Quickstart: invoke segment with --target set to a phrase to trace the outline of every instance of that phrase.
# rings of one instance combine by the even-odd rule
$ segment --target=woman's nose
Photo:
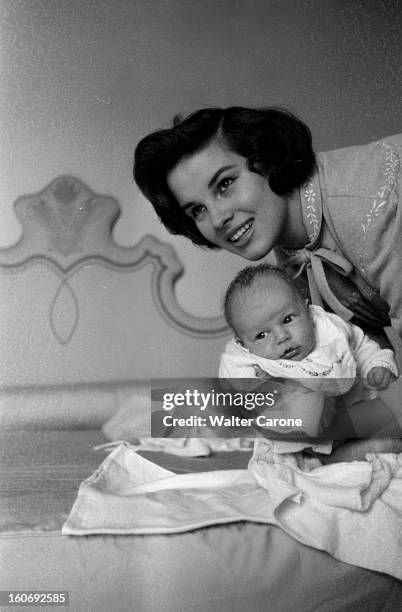
[[[220,203],[218,204],[212,203],[208,205],[211,222],[214,228],[217,229],[223,228],[233,217],[233,213],[226,207]]]

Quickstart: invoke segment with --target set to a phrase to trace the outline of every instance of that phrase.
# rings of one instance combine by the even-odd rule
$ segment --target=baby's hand
[[[377,366],[379,367],[373,367],[369,372],[367,376],[367,382],[370,387],[377,389],[386,389],[394,378],[394,376],[391,371],[384,367]]]

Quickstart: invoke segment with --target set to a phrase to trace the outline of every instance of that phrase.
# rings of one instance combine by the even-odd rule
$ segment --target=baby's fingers
[[[393,376],[391,372],[387,370],[379,384],[378,388],[383,390],[387,388],[389,385],[393,377]]]
[[[392,373],[388,370],[382,367],[376,367],[369,371],[367,378],[369,385],[377,389],[386,389],[389,385],[392,377]]]

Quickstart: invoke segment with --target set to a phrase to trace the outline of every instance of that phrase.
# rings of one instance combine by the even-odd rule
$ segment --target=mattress
[[[100,430],[65,430],[3,431],[1,437],[1,510],[0,514],[1,590],[57,590],[69,592],[70,610],[96,612],[106,610],[145,612],[215,611],[244,610],[276,612],[293,609],[304,611],[336,612],[355,610],[369,612],[400,609],[402,602],[402,585],[393,578],[336,561],[330,555],[298,543],[275,526],[242,522],[199,529],[185,534],[149,536],[120,536],[103,535],[78,537],[62,536],[60,531],[76,497],[79,483],[91,474],[105,457],[105,450],[92,448],[105,442]],[[176,473],[189,473],[210,470],[244,468],[249,460],[248,452],[219,453],[208,458],[188,458],[152,452],[144,453],[148,459]]]

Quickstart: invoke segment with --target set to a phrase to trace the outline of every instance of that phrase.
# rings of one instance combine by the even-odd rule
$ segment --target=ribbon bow
[[[341,255],[337,253],[324,248],[319,248],[313,251],[311,251],[306,248],[298,251],[287,260],[286,267],[296,265],[300,266],[294,278],[296,278],[306,269],[312,303],[318,305],[322,306],[323,299],[333,311],[345,320],[350,320],[353,316],[353,312],[343,305],[334,294],[328,285],[323,266],[323,262],[325,262],[335,269],[340,274],[344,276],[349,276],[353,269],[353,265]]]

